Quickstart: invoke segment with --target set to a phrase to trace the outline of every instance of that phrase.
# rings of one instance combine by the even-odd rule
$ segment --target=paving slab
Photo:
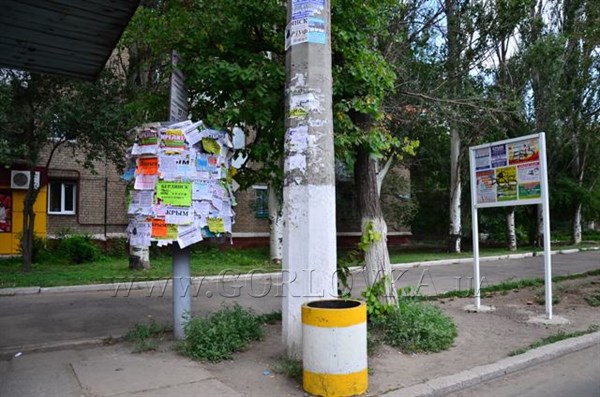
[[[107,354],[92,354],[82,360],[72,363],[75,374],[84,390],[103,397],[113,396],[130,393],[147,392],[153,390],[193,383],[212,378],[211,374],[197,363],[170,353],[145,354],[141,355],[115,349]]]
[[[141,391],[137,393],[129,394],[121,394],[117,397],[211,397],[215,396],[224,397],[241,397],[242,395],[220,382],[214,379],[208,379],[206,380],[182,385],[178,385],[160,389]]]
[[[58,365],[48,366],[42,370],[36,367],[22,368],[16,371],[0,371],[0,396],[7,397],[79,397],[86,397],[89,395],[82,392],[72,369],[69,364],[62,363]]]

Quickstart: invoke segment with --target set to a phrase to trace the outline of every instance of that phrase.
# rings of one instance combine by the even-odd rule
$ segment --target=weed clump
[[[127,333],[126,338],[128,341],[134,344],[134,352],[139,353],[149,351],[154,351],[158,349],[159,341],[163,338],[167,328],[158,324],[153,320],[148,325],[144,324],[138,323]]]
[[[423,302],[423,298],[415,294],[410,289],[406,291],[398,290],[398,306],[380,303],[379,296],[383,290],[380,284],[386,281],[382,279],[366,290],[363,294],[367,301],[368,310],[370,351],[375,351],[379,341],[398,348],[404,352],[438,352],[451,347],[457,334],[457,329],[451,318],[447,316],[438,308],[428,303]]]
[[[263,335],[263,318],[237,305],[230,307],[225,307],[205,318],[191,318],[184,327],[185,339],[177,346],[180,353],[195,360],[205,360],[215,362],[232,358],[234,353],[245,349],[251,341],[260,340]]]

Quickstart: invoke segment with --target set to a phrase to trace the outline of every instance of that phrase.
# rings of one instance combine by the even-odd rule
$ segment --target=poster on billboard
[[[490,207],[535,204],[541,203],[542,179],[542,173],[540,161],[540,147],[538,134],[525,137],[491,143],[470,148],[470,156],[473,182],[473,192],[476,199],[475,206],[480,207]]]

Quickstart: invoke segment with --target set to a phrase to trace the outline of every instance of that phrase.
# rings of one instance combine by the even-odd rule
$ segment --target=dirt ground
[[[584,279],[565,281],[555,285],[554,290],[560,297],[560,302],[554,305],[554,315],[566,318],[570,323],[566,325],[541,325],[528,322],[529,318],[545,314],[545,306],[535,301],[537,296],[543,296],[543,288],[529,288],[482,298],[482,304],[493,306],[497,309],[489,313],[468,313],[462,309],[473,302],[472,298],[456,298],[446,299],[433,303],[454,319],[458,329],[458,335],[452,348],[444,352],[428,354],[406,354],[385,345],[369,358],[370,375],[368,396],[373,396],[442,376],[450,375],[476,366],[495,362],[508,356],[511,351],[524,347],[544,337],[561,332],[583,331],[592,325],[600,325],[600,307],[591,307],[583,297],[600,292],[600,277],[588,277]],[[284,374],[275,373],[283,353],[281,343],[281,323],[267,325],[265,340],[251,345],[247,351],[237,354],[233,360],[214,364],[206,364],[206,368],[218,379],[246,396],[304,396],[301,385]]]

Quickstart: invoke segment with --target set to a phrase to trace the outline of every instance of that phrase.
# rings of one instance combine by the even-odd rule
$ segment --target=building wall
[[[73,152],[73,146],[63,146],[56,151],[53,157],[48,170],[48,178],[49,182],[58,181],[75,182],[77,187],[76,192],[76,215],[58,215],[48,214],[48,221],[47,234],[51,237],[61,233],[82,233],[89,234],[102,238],[105,232],[109,235],[116,233],[123,234],[128,222],[126,211],[126,183],[119,178],[121,174],[113,164],[109,162],[98,161],[94,162],[94,171],[87,169],[80,164],[84,159],[83,153]]]

